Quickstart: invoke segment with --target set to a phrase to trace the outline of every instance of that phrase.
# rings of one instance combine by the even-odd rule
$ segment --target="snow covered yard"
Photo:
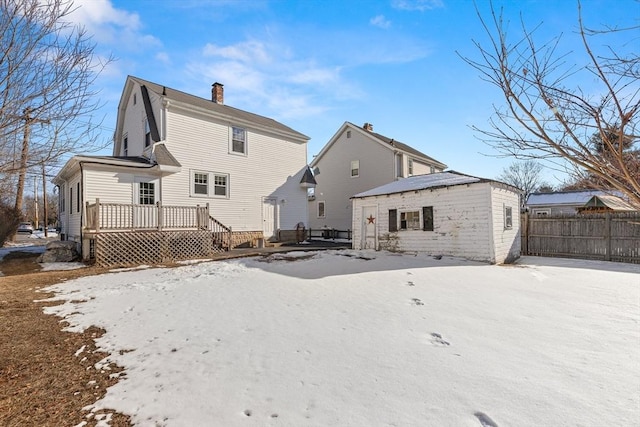
[[[97,344],[112,355],[107,359],[125,368],[125,375],[95,406],[130,414],[137,425],[180,426],[206,425],[215,426],[571,426],[635,425],[640,416],[640,265],[526,257],[516,266],[493,266],[456,259],[360,251],[277,253],[268,257],[193,264],[178,268],[133,270],[83,278],[51,287],[65,303],[44,310],[66,317],[74,331],[94,325],[107,329]]]

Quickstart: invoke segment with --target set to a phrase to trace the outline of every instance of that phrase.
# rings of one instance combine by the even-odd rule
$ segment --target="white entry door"
[[[362,249],[372,249],[377,250],[377,244],[376,246],[377,238],[377,206],[363,206],[362,211]]]
[[[277,208],[277,199],[273,198],[266,198],[266,196],[263,200],[262,212],[263,224],[263,232],[264,238],[268,240],[273,237],[277,226],[276,222],[277,218],[276,212]]]

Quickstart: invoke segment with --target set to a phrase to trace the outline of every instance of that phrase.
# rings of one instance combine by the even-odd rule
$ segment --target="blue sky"
[[[375,131],[408,144],[461,172],[494,179],[513,159],[497,159],[494,150],[482,142],[470,126],[486,127],[493,104],[502,105],[501,92],[481,79],[477,73],[456,54],[479,58],[472,40],[487,41],[472,1],[448,0],[321,1],[211,0],[75,0],[79,8],[72,16],[75,21],[84,25],[97,45],[96,51],[102,58],[112,54],[117,60],[107,67],[97,82],[103,107],[96,116],[104,119],[102,129],[105,140],[111,137],[115,123],[117,104],[127,75],[132,75],[209,99],[212,83],[217,81],[225,85],[225,104],[273,118],[311,137],[308,149],[309,161],[328,141],[345,120],[356,124],[373,123]],[[570,59],[578,64],[583,58],[575,31],[577,23],[577,2],[572,0],[540,0],[504,1],[494,0],[494,8],[503,7],[515,35],[521,15],[529,28],[543,22],[539,35],[542,40],[563,33],[562,51],[575,51],[577,55]],[[583,20],[591,26],[637,24],[640,16],[640,3],[632,0],[583,0]],[[545,171],[545,179],[553,184],[565,178],[554,171]],[[488,17],[488,1],[477,0],[482,15]]]

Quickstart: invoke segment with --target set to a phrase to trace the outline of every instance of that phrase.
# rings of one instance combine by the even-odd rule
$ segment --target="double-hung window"
[[[351,161],[351,177],[358,177],[359,175],[359,160],[355,160]]]
[[[414,174],[413,161],[413,159],[408,159],[408,175],[411,176]]]
[[[246,129],[241,128],[237,127],[232,127],[232,134],[230,152],[234,153],[247,155],[247,134]]]
[[[226,197],[228,194],[228,176],[226,175],[214,174],[214,196],[222,196]]]
[[[193,197],[208,197],[225,198],[229,196],[229,175],[227,174],[217,173],[205,171],[195,171],[191,171],[190,195]]]
[[[208,174],[206,173],[195,172],[193,180],[193,193],[197,195],[208,195],[209,190],[208,181]]]

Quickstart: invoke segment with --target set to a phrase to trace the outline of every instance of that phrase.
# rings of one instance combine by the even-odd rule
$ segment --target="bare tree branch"
[[[609,27],[599,31],[586,28],[582,18],[581,6],[578,1],[577,33],[582,47],[582,56],[576,52],[559,53],[561,35],[543,43],[538,43],[536,31],[540,26],[529,31],[521,19],[522,36],[511,42],[507,34],[508,23],[504,22],[502,10],[496,11],[491,5],[491,18],[486,20],[478,11],[479,19],[490,40],[486,45],[473,41],[480,55],[479,60],[461,56],[463,60],[480,72],[480,78],[496,86],[504,94],[505,105],[495,106],[489,129],[472,128],[482,134],[482,139],[496,150],[499,156],[510,156],[520,159],[542,159],[558,167],[568,164],[574,177],[588,175],[593,177],[592,182],[603,189],[619,191],[640,208],[640,151],[634,147],[639,139],[637,130],[640,111],[640,58],[637,49],[608,46],[605,54],[596,54],[594,37],[604,37],[614,32],[618,35],[629,34],[633,39],[638,37],[638,27],[620,29]],[[586,75],[598,84],[585,91],[581,85]],[[603,150],[598,150],[591,141],[593,135],[599,135]],[[585,59],[581,65],[569,65],[580,63],[575,56]]]
[[[84,29],[70,24],[68,18],[74,9],[72,0],[0,0],[0,174],[18,173],[23,177],[27,170],[35,166],[55,164],[63,154],[79,151],[93,151],[104,147],[109,142],[98,140],[96,129],[100,124],[92,122],[92,114],[100,107],[98,94],[93,88],[94,81],[111,59],[100,61],[94,53],[95,46]],[[29,137],[26,145],[26,157],[21,155],[25,150],[25,132]],[[18,188],[17,201],[22,199],[22,189]]]

